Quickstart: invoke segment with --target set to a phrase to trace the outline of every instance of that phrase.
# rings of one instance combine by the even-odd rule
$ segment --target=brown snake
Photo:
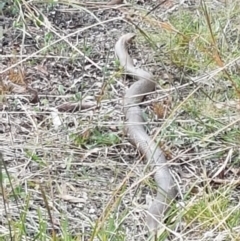
[[[144,122],[141,109],[138,105],[146,95],[155,89],[155,85],[152,74],[142,69],[134,67],[132,58],[129,55],[126,47],[127,43],[135,37],[134,33],[129,33],[120,37],[115,46],[115,52],[120,62],[121,66],[123,66],[126,74],[132,76],[139,81],[133,83],[127,91],[124,97],[124,112],[126,119],[126,130],[129,136],[130,140],[140,151],[144,155],[148,162],[156,168],[156,171],[154,177],[158,189],[157,194],[149,208],[146,222],[150,230],[157,230],[159,227],[159,221],[167,211],[169,206],[169,203],[175,199],[177,192],[175,185],[168,168],[164,154],[160,148],[151,138],[146,132],[144,128]]]

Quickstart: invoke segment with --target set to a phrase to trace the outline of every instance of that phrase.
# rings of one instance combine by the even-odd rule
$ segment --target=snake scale
[[[142,116],[142,112],[139,106],[144,97],[155,89],[155,84],[152,74],[140,68],[134,67],[133,61],[127,50],[127,43],[135,37],[135,34],[131,33],[127,33],[119,38],[115,45],[115,53],[119,60],[120,64],[125,69],[125,74],[133,77],[138,80],[133,83],[127,91],[124,97],[124,113],[126,120],[126,132],[128,135],[130,140],[140,151],[151,165],[155,167],[156,170],[154,176],[155,181],[157,185],[157,194],[149,208],[146,221],[147,225],[150,230],[157,230],[160,224],[159,220],[161,220],[163,216],[169,208],[169,203],[176,198],[177,192],[173,179],[169,171],[164,154],[158,145],[154,142],[144,129],[144,121]]]

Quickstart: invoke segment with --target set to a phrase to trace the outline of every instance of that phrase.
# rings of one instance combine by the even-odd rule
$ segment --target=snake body
[[[152,74],[140,68],[134,67],[133,61],[127,50],[127,43],[135,37],[134,33],[129,33],[120,37],[115,46],[115,52],[119,60],[120,64],[124,69],[126,74],[137,79],[137,81],[133,83],[127,91],[124,97],[124,112],[126,119],[126,130],[130,140],[140,151],[151,165],[153,165],[156,169],[154,176],[155,181],[157,185],[157,194],[149,208],[146,221],[147,225],[150,230],[157,230],[159,227],[159,221],[167,210],[171,201],[175,199],[177,193],[175,185],[168,168],[164,154],[160,148],[151,138],[146,132],[144,126],[144,122],[139,104],[147,93],[151,92],[155,89],[155,85]]]

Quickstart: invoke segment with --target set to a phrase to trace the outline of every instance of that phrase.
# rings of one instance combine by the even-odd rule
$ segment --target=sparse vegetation
[[[93,8],[74,1],[33,1],[13,0],[0,2],[0,12],[4,20],[4,25],[0,47],[1,54],[0,75],[0,136],[1,148],[0,165],[1,209],[0,240],[62,240],[66,241],[89,240],[151,240],[145,229],[144,211],[148,202],[148,193],[154,194],[155,185],[152,181],[148,170],[140,155],[124,136],[124,125],[122,109],[122,99],[125,89],[131,81],[122,77],[122,70],[114,54],[114,44],[120,35],[132,30],[137,33],[134,56],[139,64],[153,71],[160,84],[155,94],[150,97],[143,107],[156,103],[155,108],[145,113],[148,131],[158,139],[174,170],[175,179],[179,186],[179,201],[171,210],[171,216],[156,240],[161,241],[170,235],[171,240],[240,240],[240,211],[239,196],[240,154],[239,150],[240,136],[239,122],[240,98],[239,60],[240,56],[239,39],[240,1],[196,1],[193,7],[182,5],[176,9],[163,5],[147,15],[147,8],[131,1],[132,5],[125,8],[132,21],[120,21],[122,15],[119,10],[101,7]],[[71,113],[57,112],[56,107],[63,102],[96,102],[96,107]],[[170,10],[165,14],[164,7]],[[161,15],[168,20],[163,21]]]

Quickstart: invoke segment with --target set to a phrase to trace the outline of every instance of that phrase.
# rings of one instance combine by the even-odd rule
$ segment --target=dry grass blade
[[[40,184],[40,188],[43,199],[48,213],[49,219],[50,217],[50,222],[52,226],[52,240],[55,241],[57,240],[56,233],[54,225],[53,219],[50,208],[48,202],[45,192],[42,186]]]
[[[5,165],[2,153],[0,151],[0,183],[1,191],[3,202],[4,210],[5,214],[7,217],[7,223],[9,231],[10,236],[10,240],[14,240],[13,239],[12,229],[10,221],[11,219],[11,215],[8,211],[7,204],[6,205],[7,199],[6,194],[3,182],[4,178],[3,180],[3,170],[5,170],[8,176],[9,179],[9,177],[8,172]],[[10,179],[9,180],[10,182]]]

